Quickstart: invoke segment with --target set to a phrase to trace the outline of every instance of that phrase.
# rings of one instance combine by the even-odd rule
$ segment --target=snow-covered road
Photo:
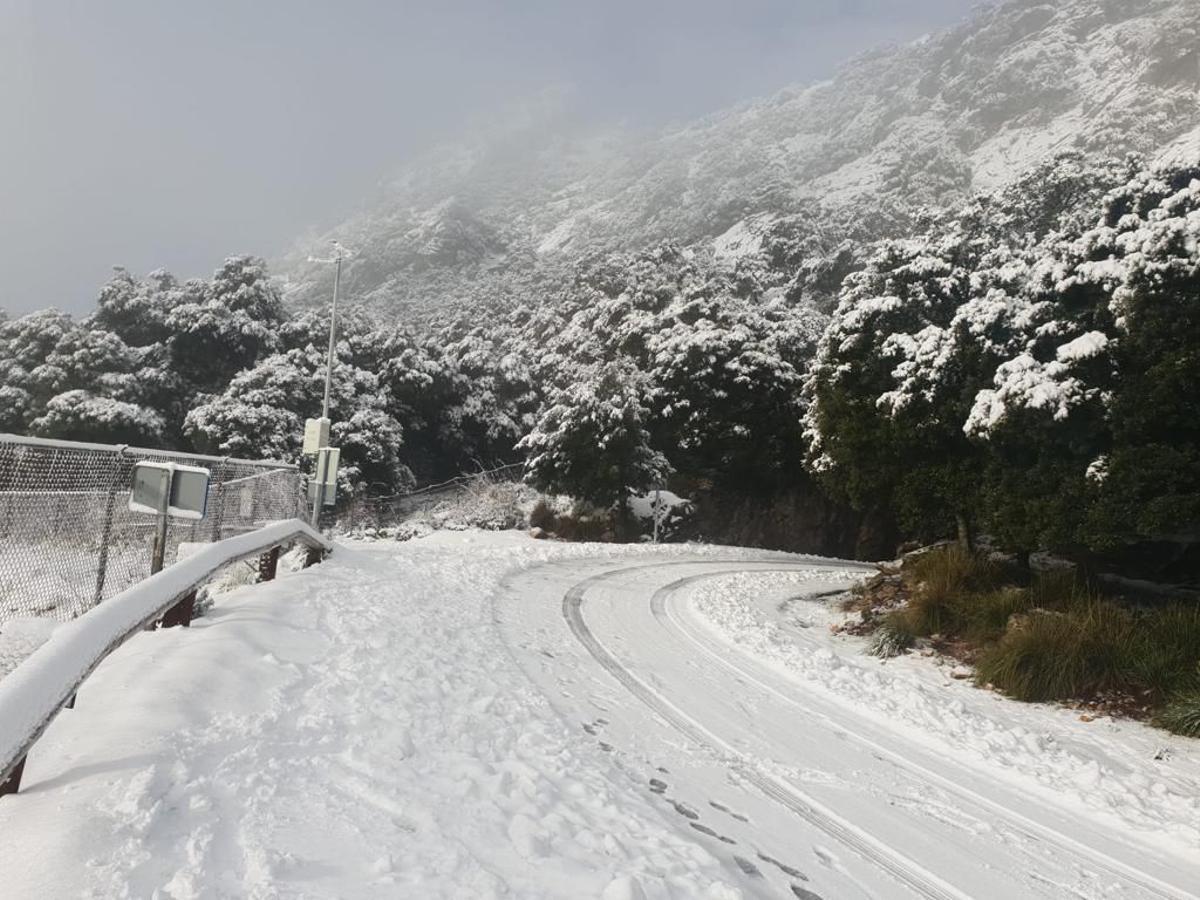
[[[838,615],[819,597],[848,587],[853,565],[725,548],[618,548],[536,542],[517,534],[464,533],[393,544],[349,544],[323,566],[229,594],[193,629],[139,635],[104,663],[30,756],[22,794],[0,800],[0,865],[4,897],[362,897],[843,898],[1200,897],[1200,757],[1192,743],[1127,723],[1082,722],[1065,710],[1021,706],[951,680],[928,659],[879,662],[826,627]]]
[[[915,732],[813,679],[798,679],[744,641],[739,645],[727,613],[783,585],[786,600],[846,587],[838,563],[702,560],[626,564],[557,565],[521,574],[510,586],[514,602],[504,603],[513,637],[533,633],[555,659],[536,661],[530,673],[579,717],[603,719],[605,743],[639,758],[647,769],[667,769],[659,780],[665,800],[702,833],[725,843],[738,866],[772,884],[776,896],[796,882],[788,869],[806,872],[826,886],[825,896],[896,896],[907,892],[922,897],[1195,897],[1200,869],[1183,828],[1177,847],[1157,833],[1131,834],[1114,810],[1088,809],[1067,792],[1039,791],[1036,781],[1005,770],[993,756],[950,753],[938,734]],[[825,628],[790,633],[765,620],[757,636],[773,630],[776,643],[819,659],[826,674],[844,668]],[[706,582],[727,582],[717,604],[699,594]],[[1079,765],[1103,759],[1102,748],[1082,748]],[[746,577],[746,573],[792,573],[787,579]],[[855,681],[879,663],[864,659]],[[544,603],[515,602],[517,597],[544,597]],[[945,698],[952,715],[958,699]]]

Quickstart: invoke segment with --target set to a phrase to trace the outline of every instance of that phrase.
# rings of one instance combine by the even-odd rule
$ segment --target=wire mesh
[[[127,509],[134,465],[139,461],[176,462],[208,468],[211,474],[206,517],[196,521],[170,520],[165,558],[168,564],[177,558],[180,544],[213,541],[256,528],[269,521],[303,515],[304,478],[293,465],[266,461],[249,461],[156,450],[68,442],[0,435],[0,623],[20,616],[70,620],[149,575],[156,517]]]
[[[440,483],[425,485],[404,493],[375,497],[356,497],[342,507],[337,518],[337,529],[349,532],[364,528],[380,528],[392,526],[416,515],[426,513],[468,490],[486,484],[502,484],[521,481],[524,471],[524,462],[499,466],[488,470],[464,474]]]

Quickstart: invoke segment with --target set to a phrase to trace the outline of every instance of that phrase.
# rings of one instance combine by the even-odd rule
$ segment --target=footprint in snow
[[[794,884],[790,886],[793,894],[800,900],[824,900],[821,896],[801,886]]]
[[[690,820],[698,820],[700,814],[686,804],[679,801],[670,800],[676,812]]]
[[[735,854],[733,857],[734,861],[742,872],[746,875],[753,878],[762,878],[763,876],[761,871],[753,862]]]
[[[838,861],[836,856],[830,851],[815,844],[812,849],[815,855],[820,862],[827,867],[834,868],[838,867]]]
[[[693,821],[688,823],[693,829],[731,845],[736,845],[736,841],[726,836],[722,835],[705,825],[698,822]]]
[[[764,862],[773,865],[789,877],[796,878],[802,881],[809,881],[808,877],[801,871],[778,860],[768,855],[758,852],[758,858]]]
[[[749,817],[734,811],[719,802],[710,800],[709,803],[713,808],[725,813],[737,820],[744,823],[749,823]]]
[[[613,749],[613,745],[603,741],[597,742],[602,752],[612,752],[614,748]]]
[[[667,788],[667,784],[664,782],[656,778],[650,778],[649,783],[651,792],[658,794],[664,793]]]

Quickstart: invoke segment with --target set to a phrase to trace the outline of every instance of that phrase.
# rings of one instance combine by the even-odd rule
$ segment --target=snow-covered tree
[[[1054,237],[1036,271],[1020,345],[995,371],[994,384],[979,392],[965,429],[986,439],[996,452],[1016,459],[1033,457],[1032,469],[1051,472],[1041,507],[1031,517],[1037,533],[1102,549],[1181,533],[1200,518],[1200,367],[1195,350],[1200,338],[1200,174],[1199,166],[1140,172],[1105,198],[1103,215],[1091,229]],[[1019,479],[1010,464],[1010,486]],[[1015,518],[1010,511],[999,520]]]
[[[262,260],[251,255],[228,258],[204,290],[190,301],[175,306],[168,317],[167,366],[183,380],[193,394],[220,391],[236,373],[250,367],[279,348],[279,329],[282,323],[282,302]]]
[[[185,431],[201,451],[255,458],[270,458],[299,462],[305,419],[320,416],[324,385],[325,353],[310,345],[267,357],[258,365],[235,376],[223,393],[196,408],[187,415]],[[411,484],[411,474],[400,458],[404,431],[389,413],[377,376],[343,359],[349,348],[340,344],[333,374],[330,402],[331,443],[341,448],[342,474],[350,482],[387,491]]]
[[[980,510],[979,479],[983,455],[961,430],[973,396],[995,366],[997,356],[1007,345],[1013,308],[1008,289],[1024,268],[990,226],[987,205],[976,205],[942,231],[922,239],[886,243],[863,271],[849,277],[806,384],[812,466],[827,487],[861,509],[890,508],[912,533],[934,538],[955,529],[961,541],[968,542]]]
[[[627,365],[609,364],[598,366],[574,384],[556,390],[549,399],[548,407],[533,430],[517,446],[527,454],[526,480],[544,491],[565,494],[603,508],[616,508],[620,521],[629,522],[629,496],[663,484],[670,470],[665,457],[650,446],[650,436],[646,428],[645,380]]]
[[[73,440],[85,440],[141,446],[157,446],[161,440],[163,425],[162,419],[155,413],[139,405],[96,395],[86,390],[79,389],[64,392],[53,397],[46,405],[43,413],[30,423],[30,432],[41,436]]]

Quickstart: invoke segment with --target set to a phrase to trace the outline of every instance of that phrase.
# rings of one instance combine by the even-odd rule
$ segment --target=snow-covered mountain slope
[[[335,235],[361,253],[347,274],[351,295],[379,308],[425,308],[547,289],[541,282],[598,253],[641,248],[660,241],[712,246],[728,257],[757,252],[768,258],[780,241],[825,255],[840,243],[903,234],[920,208],[953,206],[974,192],[992,190],[1056,153],[1072,150],[1106,158],[1137,150],[1150,156],[1200,153],[1200,5],[1193,0],[1013,0],[980,10],[962,26],[905,46],[881,49],[852,60],[830,82],[794,88],[655,135],[581,133],[563,125],[568,115],[553,103],[471,143],[417,162],[390,183],[372,207],[310,244],[302,244],[281,264],[300,303],[327,297],[329,272],[304,261],[311,249]]]

